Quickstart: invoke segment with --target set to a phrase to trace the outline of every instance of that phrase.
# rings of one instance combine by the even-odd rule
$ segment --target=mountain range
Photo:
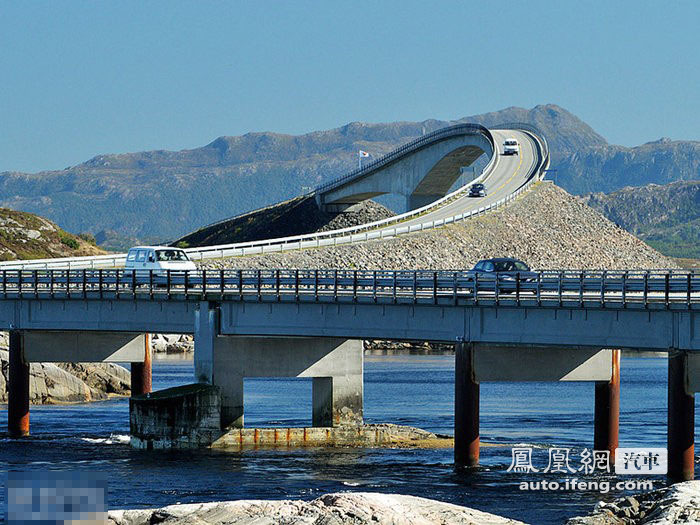
[[[61,170],[35,173],[0,172],[0,206],[36,213],[57,222],[69,231],[93,233],[99,239],[109,238],[116,247],[115,236],[152,241],[174,239],[203,225],[299,195],[354,168],[358,149],[369,151],[375,158],[424,133],[459,122],[478,122],[486,126],[517,121],[536,125],[548,139],[558,184],[571,193],[610,192],[632,185],[661,184],[682,180],[700,179],[700,142],[661,140],[630,148],[610,144],[583,121],[559,106],[549,104],[527,109],[513,107],[495,112],[446,121],[433,120],[374,124],[355,122],[338,128],[296,136],[267,132],[231,137],[220,137],[203,147],[179,151],[157,151],[99,155],[81,164]]]
[[[627,187],[609,194],[597,193],[587,195],[582,198],[585,203],[597,210],[617,224],[640,238],[662,253],[677,257],[700,259],[700,180],[675,182],[665,185],[652,184],[639,187]]]

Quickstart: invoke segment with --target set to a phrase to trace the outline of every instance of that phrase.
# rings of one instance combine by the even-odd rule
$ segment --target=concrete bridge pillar
[[[480,387],[474,376],[473,363],[473,345],[459,342],[456,346],[455,359],[455,437],[454,448],[455,466],[460,467],[469,467],[478,465],[480,449],[479,424],[479,405]]]
[[[609,381],[596,381],[595,387],[594,430],[594,450],[609,451],[611,463],[615,460],[615,451],[619,443],[619,418],[620,396],[620,350],[612,350],[612,374]]]
[[[244,377],[312,377],[312,421],[314,426],[362,425],[363,419],[363,352],[362,341],[320,337],[254,337],[230,335],[219,335],[218,310],[210,303],[202,302],[196,314],[195,325],[195,374],[197,382],[215,385],[221,389],[221,418],[222,428],[244,426]]]
[[[29,436],[29,363],[25,361],[22,334],[17,330],[10,330],[9,335],[9,370],[8,393],[8,433],[12,438]]]
[[[667,438],[668,456],[668,477],[674,481],[685,481],[694,479],[694,438],[695,404],[694,393],[698,387],[697,377],[698,373],[698,368],[689,363],[690,355],[686,352],[680,351],[669,352],[668,369],[668,434]],[[696,361],[695,355],[691,361]]]
[[[549,346],[510,346],[490,344],[458,343],[456,350],[455,373],[455,467],[477,466],[479,459],[479,395],[480,383],[486,381],[594,381],[600,384],[596,391],[596,422],[595,441],[604,451],[617,444],[619,404],[619,351],[574,347],[568,348]]]
[[[131,395],[133,396],[146,394],[152,392],[152,357],[150,345],[150,334],[145,334],[144,339],[144,357],[142,362],[131,362]]]
[[[213,384],[221,389],[221,410],[222,428],[244,426],[244,377],[312,377],[312,426],[332,426],[361,425],[363,421],[363,354],[362,341],[331,338],[284,338],[262,337],[218,336],[214,339],[213,352]]]

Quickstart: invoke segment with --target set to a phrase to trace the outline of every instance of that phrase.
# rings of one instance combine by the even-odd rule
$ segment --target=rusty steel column
[[[145,334],[144,362],[131,362],[131,395],[133,396],[146,394],[152,392],[152,366],[151,359],[150,334]]]
[[[9,370],[8,393],[8,435],[15,438],[29,435],[29,364],[24,361],[24,352],[21,333],[17,330],[10,330],[9,335]]]
[[[612,375],[610,381],[599,381],[595,383],[594,433],[594,450],[609,451],[612,464],[615,458],[615,451],[619,443],[619,420],[620,398],[620,350],[612,350]]]
[[[456,467],[470,467],[478,465],[480,441],[479,434],[479,402],[480,386],[474,379],[473,362],[473,345],[459,342],[456,346],[455,369],[455,419],[454,458]]]
[[[674,481],[685,481],[694,479],[694,426],[695,414],[694,393],[687,392],[687,356],[685,352],[674,351],[669,353],[668,368],[668,434],[667,438],[668,454],[668,477]]]

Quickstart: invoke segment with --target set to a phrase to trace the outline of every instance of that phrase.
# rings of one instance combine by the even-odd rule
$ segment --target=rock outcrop
[[[102,400],[119,395],[130,395],[130,372],[121,366],[111,363],[30,363],[30,404],[56,404]],[[0,403],[7,403],[8,396],[7,389],[7,382],[9,375],[9,354],[7,350],[7,333],[0,333]]]
[[[495,212],[442,228],[386,240],[353,245],[335,246],[280,253],[207,261],[202,266],[206,268],[321,268],[376,269],[466,269],[483,257],[512,256],[525,260],[535,269],[562,268],[613,269],[676,268],[676,263],[664,256],[561,189],[549,183],[540,183],[509,206]]]
[[[94,239],[90,235],[77,236],[67,233],[51,221],[33,214],[0,208],[0,261],[9,260],[104,254],[105,252],[93,244]]]
[[[700,523],[700,481],[688,481],[643,494],[620,498],[611,503],[599,502],[592,513],[587,516],[571,518],[566,525],[629,525],[633,524],[660,525]]]
[[[115,510],[108,513],[108,523],[112,525],[145,525],[154,523],[173,524],[207,524],[266,525],[270,524],[299,525],[370,525],[515,525],[521,522],[465,507],[413,496],[375,493],[334,493],[324,495],[311,501],[289,500],[247,500],[193,504],[172,505],[158,509],[142,510]]]

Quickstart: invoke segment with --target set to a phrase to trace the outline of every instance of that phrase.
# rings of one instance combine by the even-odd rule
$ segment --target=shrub
[[[83,240],[91,244],[96,246],[97,244],[95,236],[92,234],[87,232],[83,232],[83,233],[78,234],[78,237]]]
[[[62,234],[60,238],[61,243],[62,243],[72,249],[78,249],[80,245],[76,239],[66,234]]]

